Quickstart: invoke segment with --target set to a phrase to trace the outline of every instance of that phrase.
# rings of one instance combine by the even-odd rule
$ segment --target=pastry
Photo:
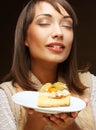
[[[67,85],[63,83],[59,82],[57,82],[53,84],[49,83],[44,84],[41,88],[38,96],[38,106],[41,107],[56,107],[65,106],[69,106],[70,104],[70,93],[67,88]]]

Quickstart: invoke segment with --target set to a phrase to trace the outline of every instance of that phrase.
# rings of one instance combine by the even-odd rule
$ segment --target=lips
[[[52,51],[57,52],[62,52],[64,50],[65,46],[61,43],[51,43],[45,46],[47,47],[47,48]]]

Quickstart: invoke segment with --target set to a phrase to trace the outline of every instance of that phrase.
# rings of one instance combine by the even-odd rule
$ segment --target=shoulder
[[[0,88],[4,90],[6,92],[11,92],[11,94],[13,94],[19,91],[23,91],[23,90],[17,83],[13,83],[15,84],[13,85],[12,81],[7,81],[9,82],[4,82],[0,84]]]
[[[0,88],[3,88],[7,86],[12,86],[12,81],[7,81],[9,82],[4,82],[0,84]]]
[[[93,73],[92,75],[92,79],[93,83],[91,95],[91,102],[93,110],[95,122],[96,122],[96,77]]]
[[[78,73],[79,75],[79,79],[80,77],[81,82],[85,82],[85,85],[89,83],[90,83],[89,87],[90,85],[94,87],[94,84],[96,87],[96,76],[88,71],[89,72],[80,73],[82,72]]]
[[[93,82],[92,78],[92,74],[88,71],[89,72],[82,72],[84,73],[79,72],[78,75],[79,73],[79,77],[82,83],[87,86],[90,87],[91,87],[93,83],[91,82]]]
[[[89,72],[80,72],[78,73],[80,78],[91,78],[89,77],[93,75],[88,71]]]
[[[94,89],[96,89],[96,76],[89,72],[87,72],[81,73],[80,71],[79,76],[79,77],[83,85],[84,84],[87,88],[86,87],[84,95],[86,98],[86,95],[89,99],[91,96],[93,92],[94,94]],[[94,87],[94,85],[95,85],[95,86]],[[95,92],[96,92],[96,91],[95,90]]]
[[[11,95],[11,93],[15,93],[16,89],[15,91],[15,87],[13,87],[12,81],[8,81],[10,82],[4,82],[0,84],[0,89],[3,89],[6,93],[10,93]]]
[[[92,78],[92,84],[93,82],[92,86],[92,90],[91,97],[95,104],[96,104],[96,76],[93,74],[91,74]]]

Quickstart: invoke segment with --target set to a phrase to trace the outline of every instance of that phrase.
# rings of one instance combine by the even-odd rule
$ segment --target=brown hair
[[[30,57],[29,50],[25,45],[24,43],[26,36],[26,32],[29,25],[32,21],[34,17],[35,6],[37,2],[44,1],[48,2],[49,3],[60,13],[60,11],[57,4],[58,3],[65,9],[72,18],[73,20],[73,25],[74,37],[71,51],[69,57],[64,62],[59,64],[58,68],[58,72],[65,80],[68,85],[70,90],[74,90],[80,94],[80,93],[82,94],[85,87],[81,84],[78,74],[77,62],[76,55],[76,38],[75,33],[76,31],[77,19],[76,15],[74,11],[70,5],[66,0],[32,0],[28,2],[28,3],[23,10],[20,15],[17,24],[15,34],[15,41],[14,52],[13,63],[9,74],[6,79],[9,80],[13,80],[13,83],[16,82],[23,88],[27,90],[33,89],[32,88],[32,86],[33,84],[29,77],[29,73],[31,69]]]

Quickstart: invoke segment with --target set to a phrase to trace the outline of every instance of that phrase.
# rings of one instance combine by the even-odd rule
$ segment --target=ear
[[[25,41],[25,46],[27,46],[28,48],[29,45],[27,41]]]

